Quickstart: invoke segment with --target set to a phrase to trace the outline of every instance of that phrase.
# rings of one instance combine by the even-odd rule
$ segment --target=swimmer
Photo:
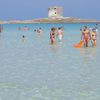
[[[80,31],[82,31],[82,27],[80,27]]]
[[[82,31],[82,28],[80,28],[80,31]]]
[[[92,29],[91,39],[92,45],[94,48],[96,46],[97,38],[96,30],[94,29]]]
[[[25,38],[24,34],[22,37],[23,38]]]
[[[82,32],[82,37],[81,38],[84,43],[84,46],[85,48],[88,47],[89,38],[90,40],[91,38],[90,32],[87,28],[87,26],[84,26],[84,28]]]
[[[25,42],[26,40],[26,38],[23,34],[22,38],[22,42]]]
[[[36,30],[35,28],[34,32],[38,31]]]
[[[59,27],[58,30],[58,37],[60,41],[62,40],[63,32],[62,31],[62,27]]]
[[[40,27],[41,28],[37,29],[38,36],[41,37],[43,32],[42,28]]]
[[[50,35],[51,44],[54,44],[55,42],[55,28],[53,28],[55,27],[51,28]]]

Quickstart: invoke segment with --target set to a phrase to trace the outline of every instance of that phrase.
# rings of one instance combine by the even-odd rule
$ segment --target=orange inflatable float
[[[83,46],[84,42],[81,40],[79,43],[74,45],[75,48],[81,48]]]

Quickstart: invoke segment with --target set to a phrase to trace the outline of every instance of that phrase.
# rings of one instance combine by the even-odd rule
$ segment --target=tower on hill
[[[63,16],[63,8],[61,7],[49,7],[48,10],[48,18],[62,18]]]

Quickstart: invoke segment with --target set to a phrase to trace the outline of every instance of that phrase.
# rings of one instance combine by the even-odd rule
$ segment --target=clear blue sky
[[[100,0],[0,0],[0,20],[19,20],[17,19],[22,20],[38,18],[43,18],[48,16],[48,7],[51,6],[62,6],[64,11],[64,16],[67,17],[71,17],[91,19],[95,19],[100,20],[100,12],[99,14],[100,6]]]

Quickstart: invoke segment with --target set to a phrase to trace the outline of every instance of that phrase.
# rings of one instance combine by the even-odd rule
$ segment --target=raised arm
[[[91,35],[89,30],[88,33],[90,39],[91,41]]]
[[[83,31],[81,35],[81,40],[83,40]]]

